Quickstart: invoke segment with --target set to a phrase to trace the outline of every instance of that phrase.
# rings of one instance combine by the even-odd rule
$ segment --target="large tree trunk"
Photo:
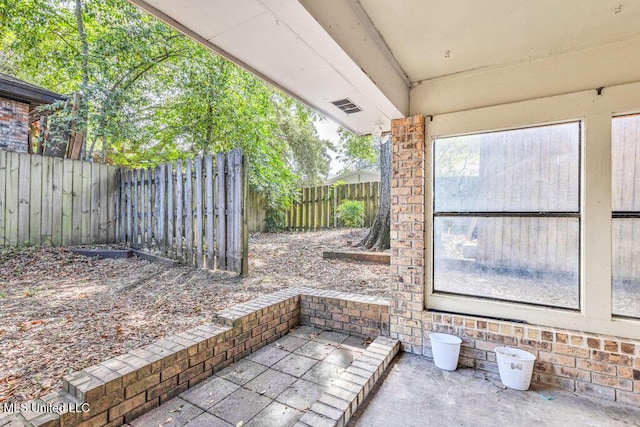
[[[379,198],[379,202],[375,218],[367,236],[355,246],[361,246],[373,251],[383,251],[390,248],[390,206],[391,202],[390,185],[390,177],[391,173],[390,162],[390,138],[388,135],[385,142],[381,143],[380,148],[380,162],[381,182]]]

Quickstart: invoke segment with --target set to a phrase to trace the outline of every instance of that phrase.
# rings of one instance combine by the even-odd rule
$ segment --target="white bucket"
[[[434,362],[438,368],[449,371],[454,371],[457,367],[461,343],[462,341],[459,337],[447,334],[439,333],[431,333],[429,336],[431,344]]]
[[[496,354],[500,376],[503,385],[516,390],[528,390],[530,385],[533,369],[534,362],[536,358],[533,354],[519,349],[507,347],[498,347],[494,350]]]

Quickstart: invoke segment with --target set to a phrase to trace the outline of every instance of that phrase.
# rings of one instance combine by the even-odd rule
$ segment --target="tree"
[[[380,152],[380,163],[381,181],[380,188],[379,203],[373,223],[367,235],[355,246],[361,246],[367,249],[377,251],[382,251],[390,248],[390,210],[391,204],[390,183],[390,171],[391,173],[390,160],[391,153],[390,146],[390,138],[387,134],[382,141],[376,138],[379,142]]]
[[[340,150],[338,154],[338,159],[345,165],[340,174],[360,169],[370,169],[374,170],[379,168],[379,143],[370,135],[358,136],[343,128],[339,128],[338,133],[340,137]]]
[[[283,210],[291,203],[297,185],[316,183],[326,175],[329,159],[326,153],[331,144],[319,139],[313,126],[316,114],[306,107],[123,0],[0,0],[0,70],[62,94],[82,93],[82,103],[77,112],[66,106],[50,116],[63,129],[73,123],[74,131],[86,133],[86,159],[133,167],[146,167],[203,153],[215,153],[239,147],[250,157],[250,185],[264,196],[273,210]]]

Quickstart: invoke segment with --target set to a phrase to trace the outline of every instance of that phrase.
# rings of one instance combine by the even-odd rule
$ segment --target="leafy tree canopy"
[[[130,167],[151,166],[161,162],[185,158],[200,153],[215,153],[241,147],[251,160],[250,184],[266,197],[272,209],[281,209],[289,204],[295,188],[302,184],[317,184],[327,175],[330,160],[326,151],[332,148],[330,143],[319,138],[312,123],[319,118],[316,113],[240,68],[216,55],[123,0],[0,0],[0,71],[64,94],[83,93],[79,112],[67,108],[60,112],[57,119],[63,122],[72,120],[86,133],[86,158],[98,155],[103,160]]]
[[[379,145],[371,135],[361,136],[356,135],[341,127],[338,131],[340,139],[340,149],[338,153],[338,159],[345,165],[339,174],[361,169],[379,170]]]

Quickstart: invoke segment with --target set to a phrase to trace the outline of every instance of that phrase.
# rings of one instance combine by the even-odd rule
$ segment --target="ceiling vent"
[[[353,114],[361,111],[363,110],[359,107],[349,99],[345,98],[340,100],[334,101],[331,103],[333,104],[341,110],[347,114]]]

